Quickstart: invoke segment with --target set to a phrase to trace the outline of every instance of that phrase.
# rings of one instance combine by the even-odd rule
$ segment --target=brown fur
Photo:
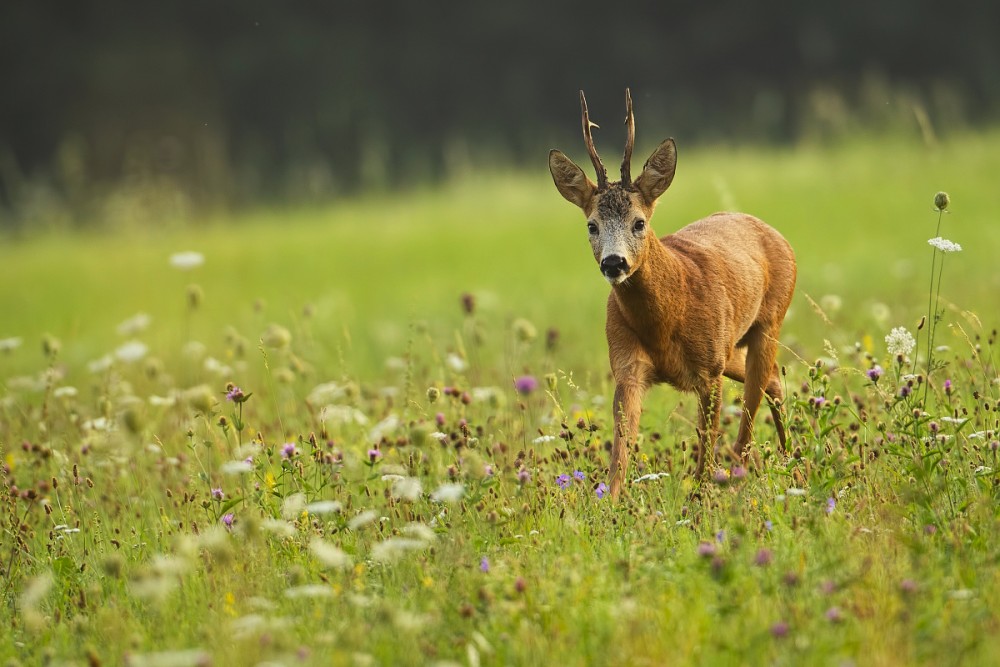
[[[744,383],[743,415],[732,453],[740,459],[753,434],[753,419],[764,395],[768,397],[781,447],[785,447],[785,434],[778,406],[783,397],[776,360],[779,332],[794,290],[797,268],[791,247],[778,232],[755,217],[740,213],[715,213],[659,240],[648,226],[656,201],[672,180],[677,157],[673,140],[667,140],[654,152],[635,183],[610,183],[602,191],[559,151],[550,152],[550,168],[558,190],[602,230],[592,240],[597,261],[602,262],[600,233],[624,235],[621,226],[645,220],[648,234],[633,230],[627,238],[628,275],[614,285],[608,300],[606,329],[611,369],[616,385],[614,400],[615,434],[610,463],[610,493],[617,498],[625,478],[629,454],[637,436],[643,396],[651,384],[666,383],[699,397],[697,474],[703,477],[719,433],[723,375]]]

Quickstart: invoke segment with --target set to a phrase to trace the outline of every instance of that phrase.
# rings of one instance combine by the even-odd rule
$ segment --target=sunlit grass
[[[669,388],[650,392],[627,497],[615,505],[600,492],[612,430],[603,319],[607,287],[590,258],[583,219],[558,196],[545,173],[475,175],[437,190],[371,196],[316,210],[256,212],[195,227],[116,236],[75,235],[9,242],[0,247],[0,430],[4,628],[0,657],[30,664],[54,661],[106,664],[550,664],[842,664],[981,663],[996,652],[996,409],[994,250],[1000,244],[994,177],[1000,166],[1000,134],[958,137],[936,148],[870,141],[833,149],[681,151],[678,176],[652,223],[661,234],[722,207],[751,211],[782,231],[798,252],[799,289],[783,335],[791,448],[777,452],[763,418],[748,469],[729,469],[700,488],[688,475],[694,403]],[[933,195],[941,189],[952,195],[942,234],[964,248],[948,259],[934,371],[927,386],[921,347],[894,358],[884,338],[897,325],[915,330],[927,307],[927,239],[934,235]],[[170,263],[181,250],[202,253],[205,263],[183,271]],[[723,413],[732,438],[738,408]]]

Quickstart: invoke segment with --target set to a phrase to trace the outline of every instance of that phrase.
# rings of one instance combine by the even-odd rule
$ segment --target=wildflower
[[[347,569],[353,566],[353,561],[351,557],[342,550],[318,537],[314,537],[310,542],[309,549],[312,554],[323,566],[333,569]]]
[[[773,559],[772,551],[766,548],[762,548],[757,551],[754,560],[754,565],[761,567],[769,566]]]
[[[446,358],[446,362],[449,368],[456,373],[461,373],[468,369],[468,362],[456,353],[449,353]]]
[[[741,480],[745,478],[747,474],[747,469],[741,465],[737,465],[732,468],[730,472],[731,478],[735,480]]]
[[[916,342],[912,334],[904,327],[894,327],[885,339],[890,356],[909,355],[916,346]]]
[[[461,295],[461,303],[463,311],[468,315],[473,315],[475,308],[475,298],[473,294],[466,292]]]
[[[903,594],[910,595],[916,593],[918,589],[918,585],[916,581],[912,579],[908,578],[904,579],[900,582],[900,590]]]
[[[525,375],[515,379],[514,384],[516,390],[519,394],[526,395],[530,394],[538,388],[538,381],[533,375]]]
[[[480,561],[480,571],[487,574],[490,570],[490,564],[488,558],[485,556],[483,556]]]
[[[245,402],[249,397],[237,386],[231,383],[226,386],[227,392],[225,395],[227,400],[231,401],[238,404]]]
[[[115,356],[120,360],[128,363],[137,361],[146,355],[148,349],[145,344],[137,340],[133,340],[126,343],[119,347],[115,352]]]
[[[942,191],[935,194],[934,199],[934,206],[937,211],[945,211],[950,203],[950,198],[948,193]]]
[[[825,613],[825,618],[830,622],[835,624],[840,623],[843,619],[843,615],[840,608],[836,606],[831,606]]]
[[[234,513],[228,512],[222,516],[220,520],[223,525],[227,528],[231,528],[234,520]]]
[[[867,377],[874,383],[877,383],[883,373],[883,369],[878,365],[876,365],[870,369],[866,373]]]
[[[723,530],[718,530],[715,536],[716,541],[720,543],[724,542],[725,538],[725,531]]]
[[[952,383],[950,379],[946,379],[943,384],[943,388],[946,394],[950,396],[952,392]]]
[[[214,500],[220,501],[224,499],[224,491],[220,488],[211,488],[211,495]]]
[[[598,499],[602,499],[608,491],[607,485],[603,482],[598,484],[595,490],[596,496],[597,494]]]
[[[537,337],[537,331],[534,325],[529,321],[522,318],[514,320],[512,327],[517,339],[522,342],[529,342]]]
[[[119,324],[116,330],[119,335],[126,336],[130,336],[146,329],[151,321],[151,317],[148,314],[140,312]]]
[[[286,328],[272,322],[261,335],[260,339],[262,344],[268,348],[279,349],[286,349],[290,344],[292,339],[291,334]]]
[[[519,484],[523,485],[527,483],[531,479],[531,475],[529,471],[525,468],[521,468],[517,474],[517,480]]]
[[[295,456],[297,452],[296,448],[294,443],[287,443],[282,446],[281,451],[281,457],[284,459],[289,459]]]
[[[764,525],[765,529],[769,532],[773,530],[773,523],[772,521],[768,519],[769,520],[765,520]]]
[[[430,495],[430,499],[437,502],[454,503],[459,501],[464,494],[464,486],[459,483],[448,483],[442,485]]]
[[[516,593],[524,593],[527,588],[527,584],[526,580],[522,577],[518,577],[515,581],[515,585],[514,585]]]
[[[437,401],[440,396],[440,390],[436,387],[429,387],[426,393],[427,399],[429,403],[433,403]]]
[[[381,451],[376,448],[368,449],[367,455],[368,453],[368,458],[370,463],[374,463],[382,456]]]
[[[828,515],[832,514],[836,507],[836,502],[835,498],[831,497],[827,499],[825,512]]]
[[[726,485],[729,481],[729,472],[722,468],[717,468],[713,473],[712,479],[716,483],[720,485]]]
[[[928,244],[944,253],[960,252],[962,249],[961,245],[952,241],[940,237],[936,237],[928,240]]]
[[[187,271],[202,265],[204,262],[204,256],[200,253],[193,251],[186,251],[173,254],[168,260],[173,267],[183,271]]]
[[[19,337],[10,337],[8,338],[0,339],[0,352],[8,353],[21,346],[23,339]]]
[[[906,398],[910,395],[911,391],[911,387],[908,385],[904,385],[900,388],[899,395],[902,398]]]
[[[558,486],[562,489],[567,489],[571,482],[570,476],[564,473],[560,475],[556,478],[556,482]]]
[[[717,548],[713,542],[703,541],[699,543],[697,550],[697,555],[703,558],[707,558],[715,556],[717,552]]]
[[[573,478],[578,481],[584,481],[585,479],[585,474],[581,471],[577,470],[573,472]]]
[[[771,626],[770,632],[773,637],[779,639],[787,636],[790,628],[787,622],[783,621],[779,621]]]

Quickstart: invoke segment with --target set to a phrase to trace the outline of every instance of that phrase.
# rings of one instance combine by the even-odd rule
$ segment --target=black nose
[[[610,278],[615,278],[628,271],[628,263],[624,257],[617,255],[609,255],[601,260],[600,267],[603,274]]]

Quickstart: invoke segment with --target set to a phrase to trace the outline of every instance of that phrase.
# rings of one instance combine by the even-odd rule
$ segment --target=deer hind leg
[[[775,360],[777,352],[777,339],[768,331],[758,328],[748,334],[744,384],[743,411],[738,435],[733,449],[738,458],[742,458],[744,448],[751,440],[753,433],[753,422],[763,396],[766,390],[771,395],[776,391],[780,400],[781,391],[780,384],[777,380]],[[776,416],[776,406],[769,401],[772,414],[775,418],[779,441],[784,442],[784,434],[780,416]]]
[[[786,440],[786,434],[781,406],[783,401],[784,395],[783,389],[781,383],[778,365],[775,362],[772,366],[771,376],[765,391],[770,410],[779,442],[779,445],[782,452],[787,451]]]
[[[643,397],[647,386],[639,381],[617,382],[613,403],[615,427],[609,472],[611,497],[617,500],[627,472],[629,453],[638,433]]]
[[[699,408],[698,447],[696,463],[696,477],[704,478],[706,470],[706,464],[712,463],[709,459],[714,456],[714,448],[720,432],[721,403],[722,395],[722,376],[720,375],[699,391]]]

